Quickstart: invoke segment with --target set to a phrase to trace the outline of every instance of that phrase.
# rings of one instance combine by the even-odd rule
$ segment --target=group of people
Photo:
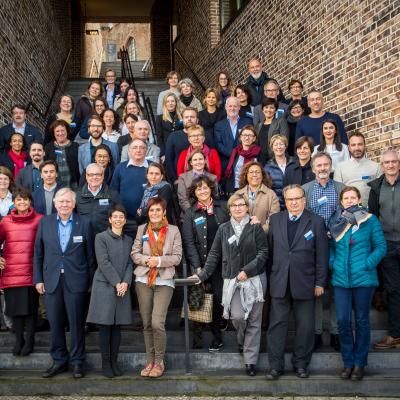
[[[285,371],[284,356],[290,313],[293,309],[296,327],[292,364],[298,378],[308,378],[312,352],[322,344],[324,301],[329,307],[330,346],[343,354],[342,379],[362,380],[370,346],[369,312],[374,294],[378,299],[386,289],[389,328],[388,335],[373,346],[378,349],[400,347],[400,210],[399,154],[394,150],[382,151],[380,164],[366,158],[366,138],[357,131],[348,136],[340,116],[325,110],[321,91],[312,88],[304,97],[302,82],[294,78],[288,83],[289,98],[285,98],[277,81],[267,76],[260,61],[252,58],[248,65],[249,76],[245,83],[235,86],[226,70],[218,74],[215,87],[207,89],[201,102],[195,95],[193,82],[172,70],[166,77],[169,88],[159,94],[155,127],[151,128],[135,87],[125,80],[117,84],[115,71],[106,70],[106,85],[95,79],[76,104],[68,94],[61,97],[59,112],[51,115],[43,133],[26,121],[25,107],[16,104],[11,110],[12,122],[0,129],[0,236],[2,247],[0,286],[4,294],[4,319],[15,332],[14,356],[26,356],[33,351],[38,312],[50,325],[52,366],[42,375],[49,378],[67,370],[71,364],[74,378],[84,377],[85,343],[85,322],[98,325],[103,374],[109,378],[123,374],[117,363],[122,326],[132,324],[132,294],[136,294],[143,326],[147,361],[139,375],[155,378],[164,374],[166,344],[165,320],[175,287],[174,278],[184,258],[194,281],[213,294],[210,353],[223,350],[222,320],[231,320],[237,334],[238,348],[249,376],[256,375],[263,321],[267,328],[268,379],[278,379]],[[201,330],[196,326],[193,347],[202,347]],[[64,334],[68,325],[71,339],[68,350]],[[353,332],[352,309],[355,313],[355,336]]]

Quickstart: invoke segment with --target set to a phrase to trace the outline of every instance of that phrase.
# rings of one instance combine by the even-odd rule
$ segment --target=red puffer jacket
[[[34,245],[37,229],[42,215],[35,212],[31,207],[26,215],[18,215],[14,208],[9,215],[5,216],[0,223],[0,244],[5,243],[2,254],[6,262],[5,268],[0,273],[0,289],[12,287],[33,286],[32,274],[33,268]]]

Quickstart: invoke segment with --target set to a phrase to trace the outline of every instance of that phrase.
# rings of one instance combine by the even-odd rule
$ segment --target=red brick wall
[[[319,87],[325,96],[326,108],[341,115],[345,122],[348,132],[359,131],[366,135],[370,156],[378,155],[382,147],[393,146],[400,147],[400,2],[396,0],[348,0],[334,1],[252,0],[234,21],[220,36],[215,24],[217,0],[179,0],[180,19],[179,38],[176,45],[205,85],[215,84],[215,74],[220,69],[228,69],[236,82],[242,82],[247,75],[246,66],[248,59],[255,56],[261,58],[268,74],[278,80],[286,93],[287,82],[291,77],[303,80],[304,88]],[[175,66],[184,74],[191,76],[184,64],[177,57]]]

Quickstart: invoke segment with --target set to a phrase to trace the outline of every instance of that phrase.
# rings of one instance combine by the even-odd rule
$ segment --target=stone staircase
[[[159,93],[167,88],[165,80],[159,79],[145,79],[135,78],[135,86],[139,93],[144,92],[145,96],[150,98],[150,99],[154,114],[156,115],[157,100]],[[75,102],[84,94],[89,84],[93,79],[82,78],[68,81],[66,86],[64,92],[72,96]]]
[[[138,78],[149,78],[151,75],[151,73],[147,71],[148,72],[143,72],[142,69],[146,62],[145,60],[141,60],[137,61],[131,61],[130,63],[132,71],[133,76],[135,79]],[[113,69],[116,73],[117,77],[120,78],[121,76],[121,61],[118,61],[114,62],[102,62],[99,77],[100,75],[100,78],[104,79],[106,69]]]
[[[305,380],[297,379],[290,370],[290,353],[293,343],[293,323],[291,323],[286,358],[286,374],[277,382],[270,382],[263,378],[268,365],[264,330],[258,367],[259,373],[255,378],[249,378],[244,374],[242,356],[238,353],[235,333],[231,328],[223,333],[224,348],[220,353],[212,354],[206,351],[211,340],[211,333],[207,330],[203,332],[204,349],[190,351],[191,374],[185,374],[184,334],[179,314],[179,308],[175,306],[169,312],[167,322],[167,347],[166,362],[167,372],[161,379],[153,380],[139,378],[139,372],[145,361],[144,345],[142,333],[130,327],[123,330],[119,362],[125,372],[124,376],[110,380],[103,378],[99,370],[101,363],[98,342],[98,335],[95,331],[88,334],[86,340],[88,376],[81,380],[74,380],[68,372],[51,379],[41,379],[41,372],[52,363],[48,353],[50,335],[46,332],[37,333],[35,351],[29,357],[15,357],[11,355],[13,336],[7,332],[0,333],[0,395],[68,395],[72,394],[89,395],[189,395],[236,395],[243,394],[282,395],[320,395],[400,396],[400,354],[399,350],[377,351],[372,350],[369,357],[368,374],[362,382],[343,381],[336,376],[342,367],[341,355],[329,347],[329,335],[325,334],[324,339],[325,345],[314,353],[310,366],[311,377]],[[372,341],[376,341],[386,334],[386,315],[372,310]]]

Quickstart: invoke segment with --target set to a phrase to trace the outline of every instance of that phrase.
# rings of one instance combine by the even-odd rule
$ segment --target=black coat
[[[226,113],[225,109],[217,108],[216,112],[211,114],[205,109],[199,112],[198,117],[200,125],[204,128],[206,137],[213,139],[211,141],[213,145],[212,147],[215,147],[214,132],[214,127],[216,123],[226,118]]]
[[[312,171],[311,166],[309,162],[303,167],[301,167],[297,158],[291,163],[289,163],[285,170],[284,179],[284,187],[290,184],[297,184],[302,185],[307,183],[315,179],[315,175]],[[302,178],[304,174],[304,179]]]
[[[234,235],[234,231],[230,221],[223,224],[219,227],[212,246],[203,269],[198,275],[201,281],[207,280],[212,274],[222,259],[222,279],[234,279],[243,270],[249,278],[259,275],[266,271],[266,263],[268,256],[268,247],[266,237],[261,225],[248,223],[244,228],[237,245],[236,241],[231,244],[227,241]]]
[[[104,184],[103,185],[99,193],[95,196],[88,190],[88,185],[86,184],[76,192],[76,209],[79,214],[85,216],[90,220],[94,236],[95,235],[106,230],[109,226],[108,215],[109,209],[116,204],[120,204],[121,202],[118,192]]]
[[[186,210],[183,220],[182,227],[182,236],[186,260],[190,266],[193,273],[198,268],[204,266],[207,258],[207,220],[205,212],[194,205]],[[218,225],[229,221],[229,216],[226,203],[218,200],[214,200],[214,215]],[[203,223],[197,223],[195,222],[202,218]]]
[[[25,143],[28,150],[30,144],[34,141],[38,142],[43,143],[43,137],[40,131],[34,126],[28,123],[26,123],[24,134]],[[9,148],[8,141],[11,136],[15,131],[11,123],[0,128],[0,153]]]
[[[26,188],[30,191],[35,191],[35,188],[31,187],[33,186],[32,176],[33,166],[33,164],[31,163],[27,165],[24,168],[19,171],[17,176],[15,182],[17,186]]]
[[[66,147],[66,160],[70,171],[71,179],[71,183],[76,183],[76,185],[79,185],[80,175],[79,171],[78,152],[79,144],[75,142],[71,142],[70,146]],[[52,160],[57,161],[54,142],[49,142],[45,147],[45,160]]]
[[[286,292],[289,278],[292,298],[296,300],[310,300],[314,298],[315,286],[325,287],[327,283],[329,254],[328,249],[328,239],[323,219],[317,215],[307,210],[304,210],[299,222],[295,236],[291,246],[289,246],[287,230],[288,218],[288,212],[284,211],[271,215],[268,236],[269,257],[271,268],[269,275],[270,296],[274,298],[283,298]],[[305,236],[308,232],[312,232],[312,238],[308,241]]]
[[[385,180],[385,176],[383,173],[379,178],[375,179],[368,183],[366,184],[371,187],[371,190],[369,195],[368,204],[368,208],[369,212],[373,214],[379,218],[380,214],[379,198],[382,185],[384,178]]]
[[[162,157],[165,153],[165,148],[167,140],[171,132],[174,132],[178,130],[182,129],[181,121],[175,114],[173,121],[171,122],[167,120],[163,120],[163,115],[158,115],[156,118],[156,130],[157,146],[160,147],[161,152],[160,154]]]

